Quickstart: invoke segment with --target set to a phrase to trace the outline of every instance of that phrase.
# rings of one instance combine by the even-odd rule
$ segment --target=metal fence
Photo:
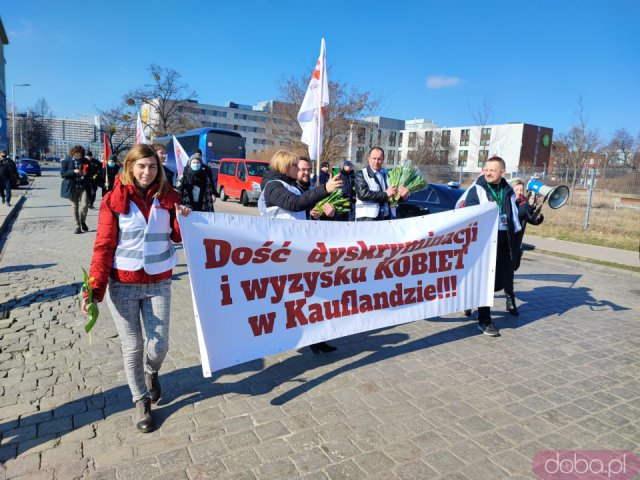
[[[640,198],[640,171],[629,168],[611,168],[605,169],[595,169],[594,174],[593,187],[594,193],[602,197],[633,197]],[[578,193],[588,191],[591,185],[591,174],[594,169],[588,168],[581,169],[576,172],[575,186],[572,185],[573,177],[573,170],[567,169],[561,169],[550,172],[543,168],[529,169],[512,172],[506,175],[507,180],[514,177],[519,177],[526,183],[529,179],[536,177],[549,186],[567,185]],[[479,172],[469,172],[444,165],[421,165],[419,167],[430,183],[447,183],[451,181],[459,182],[463,188],[469,186],[478,176]]]

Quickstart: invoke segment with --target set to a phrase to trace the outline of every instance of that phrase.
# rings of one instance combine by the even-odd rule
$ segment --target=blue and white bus
[[[183,149],[190,156],[198,149],[202,150],[203,159],[203,163],[209,165],[213,173],[214,181],[216,181],[218,172],[220,159],[225,158],[239,158],[244,159],[246,155],[245,139],[241,134],[235,131],[212,128],[202,128],[188,131],[181,134],[175,135]],[[155,143],[165,145],[167,156],[167,167],[173,171],[177,172],[176,162],[172,136],[163,136],[155,139]]]

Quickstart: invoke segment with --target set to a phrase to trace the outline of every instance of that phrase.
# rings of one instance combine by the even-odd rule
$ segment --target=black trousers
[[[11,197],[11,178],[8,178],[0,180],[0,195],[2,198],[2,203],[10,203]]]
[[[511,260],[507,231],[498,231],[496,263],[496,272],[495,276],[494,293],[504,289],[506,295],[513,296],[514,272],[514,262]],[[478,318],[481,323],[490,320],[490,307],[478,307]]]

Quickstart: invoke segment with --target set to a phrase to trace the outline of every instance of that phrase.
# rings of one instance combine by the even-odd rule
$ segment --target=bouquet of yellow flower
[[[82,267],[83,275],[83,284],[80,291],[79,300],[81,305],[84,297],[84,293],[87,292],[88,303],[87,310],[87,315],[88,321],[85,326],[85,330],[88,334],[95,324],[99,315],[99,311],[98,304],[94,302],[93,297],[93,291],[91,286],[91,282],[95,279],[90,278],[86,270]]]

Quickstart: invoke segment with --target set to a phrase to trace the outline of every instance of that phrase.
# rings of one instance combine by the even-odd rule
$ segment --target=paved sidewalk
[[[536,250],[543,250],[549,252],[563,253],[586,258],[615,263],[623,265],[640,267],[640,252],[612,248],[601,246],[584,244],[560,240],[553,238],[544,237],[525,234],[524,243],[534,246]]]
[[[640,441],[640,289],[635,274],[527,251],[515,280],[521,315],[517,318],[504,315],[504,296],[496,297],[495,320],[503,336],[496,339],[478,334],[475,323],[458,314],[343,338],[334,343],[340,348],[333,354],[313,356],[307,348],[250,362],[215,374],[210,380],[202,378],[184,255],[174,275],[170,350],[161,375],[164,396],[155,410],[160,425],[157,431],[146,435],[135,431],[130,394],[124,378],[119,340],[106,307],[101,305],[101,315],[90,339],[83,331],[84,321],[75,302],[83,266],[89,266],[98,211],[89,211],[89,234],[74,235],[69,202],[58,197],[59,177],[56,170],[44,170],[22,207],[0,257],[0,305],[11,312],[0,324],[0,480],[17,478],[170,479],[275,479],[412,478],[473,479],[532,478],[531,460],[538,451],[553,449],[624,449],[638,452]]]

